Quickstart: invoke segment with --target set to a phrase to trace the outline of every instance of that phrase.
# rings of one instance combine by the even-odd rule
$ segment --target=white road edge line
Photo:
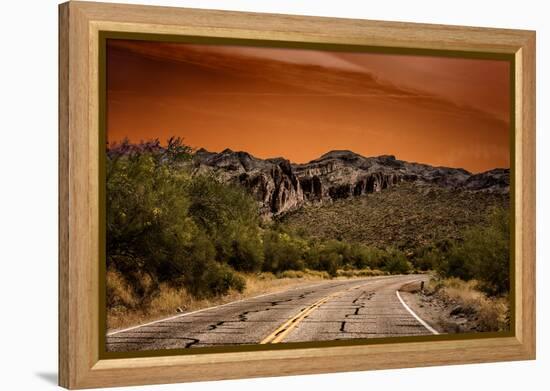
[[[396,294],[399,300],[406,310],[420,323],[429,331],[433,334],[435,335],[439,335],[440,333],[436,330],[433,328],[416,314],[404,301],[401,297],[398,290],[396,290]]]
[[[171,320],[190,315],[205,311],[223,307],[228,305],[233,304],[266,296],[273,295],[277,294],[282,292],[271,292],[252,297],[246,298],[239,300],[211,307],[209,307],[177,315],[165,318],[160,319],[146,323],[106,333],[107,337],[121,333],[137,329],[143,327],[152,325],[158,323]],[[326,282],[321,283],[308,285],[300,287],[300,286],[289,289],[291,290],[303,288],[313,287],[325,284]],[[374,277],[375,279],[378,277]]]

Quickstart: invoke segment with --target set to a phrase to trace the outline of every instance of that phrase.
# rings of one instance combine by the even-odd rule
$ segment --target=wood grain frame
[[[535,33],[528,31],[311,17],[81,2],[70,2],[59,5],[59,328],[59,384],[67,388],[84,388],[319,373],[531,359],[535,358]],[[515,204],[514,286],[515,313],[512,336],[501,338],[486,338],[295,349],[185,355],[179,356],[101,359],[99,352],[99,234],[99,144],[98,43],[100,31],[128,32],[298,42],[375,46],[409,49],[427,49],[510,54],[515,58],[515,111],[515,184],[512,190]]]

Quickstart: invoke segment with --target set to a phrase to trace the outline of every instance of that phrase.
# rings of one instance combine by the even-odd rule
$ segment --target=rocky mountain
[[[281,215],[305,204],[318,203],[329,203],[333,201],[378,192],[406,181],[419,185],[435,185],[449,189],[457,189],[466,191],[504,194],[509,192],[509,169],[496,169],[475,175],[461,168],[434,167],[429,165],[402,161],[390,155],[374,157],[365,157],[351,151],[341,150],[328,152],[319,158],[304,164],[294,164],[283,158],[259,159],[246,152],[235,152],[229,149],[216,153],[200,149],[194,154],[194,168],[197,173],[213,172],[223,181],[243,185],[259,201],[261,214],[268,217]]]

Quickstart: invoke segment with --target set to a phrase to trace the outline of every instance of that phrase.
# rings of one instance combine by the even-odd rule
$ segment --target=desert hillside
[[[396,186],[391,187],[382,191],[323,204],[309,204],[280,218],[283,224],[308,236],[323,239],[333,238],[375,246],[380,248],[393,247],[409,250],[448,240],[462,240],[464,228],[487,222],[488,211],[495,207],[506,208],[509,203],[508,193],[475,192],[435,185],[404,182]]]

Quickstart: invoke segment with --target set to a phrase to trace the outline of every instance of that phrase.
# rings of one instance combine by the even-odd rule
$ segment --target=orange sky
[[[307,50],[109,40],[107,58],[107,137],[110,143],[127,137],[134,142],[158,138],[163,142],[171,136],[180,136],[192,147],[218,151],[225,149],[243,150],[262,158],[282,156],[294,162],[308,162],[333,149],[348,149],[366,156],[392,154],[403,160],[454,167],[461,167],[474,172],[509,166],[509,63],[505,61]]]

